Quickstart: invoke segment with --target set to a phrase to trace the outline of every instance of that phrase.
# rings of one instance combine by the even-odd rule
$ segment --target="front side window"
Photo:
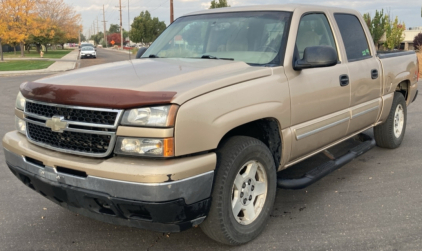
[[[299,58],[303,59],[304,52],[307,47],[320,46],[328,46],[333,47],[337,52],[336,46],[334,41],[334,37],[326,16],[324,14],[316,13],[314,14],[308,14],[302,17],[299,25],[296,43],[296,47]]]
[[[246,63],[255,65],[280,64],[283,60],[287,37],[288,27],[290,23],[291,13],[287,12],[240,12],[236,13],[225,13],[211,14],[183,17],[175,21],[151,46],[142,57],[177,58],[196,58],[213,57],[238,61],[242,61]]]
[[[347,14],[335,14],[335,18],[339,28],[344,44],[348,60],[349,61],[355,61],[370,58],[371,56],[367,39],[361,24],[359,20],[355,15]]]

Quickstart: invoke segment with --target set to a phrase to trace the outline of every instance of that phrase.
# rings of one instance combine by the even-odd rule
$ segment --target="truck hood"
[[[147,103],[148,96],[159,97],[156,103],[169,103],[182,104],[188,100],[205,93],[231,85],[272,75],[272,69],[264,67],[253,67],[243,62],[222,60],[200,59],[145,59],[126,61],[93,66],[41,79],[30,83],[26,83],[21,86],[21,91],[27,98],[47,102],[57,102],[65,104],[82,105],[96,105],[79,99],[89,99],[89,94],[103,96],[98,98],[109,104],[99,104],[95,106],[115,108],[114,103],[128,102],[131,98],[135,100],[143,99]],[[61,102],[57,100],[59,89],[67,101]],[[132,93],[143,94],[137,96],[127,97]],[[139,102],[130,106],[147,105]],[[127,108],[127,104],[118,108]]]

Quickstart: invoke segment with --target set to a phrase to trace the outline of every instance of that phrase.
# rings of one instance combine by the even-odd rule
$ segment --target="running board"
[[[303,177],[296,179],[288,179],[278,178],[277,183],[277,187],[284,189],[293,189],[293,190],[305,188],[346,164],[350,162],[354,159],[375,147],[376,143],[374,139],[364,134],[360,134],[356,136],[363,142],[356,146],[351,149],[344,155],[336,159],[331,160],[307,172]]]

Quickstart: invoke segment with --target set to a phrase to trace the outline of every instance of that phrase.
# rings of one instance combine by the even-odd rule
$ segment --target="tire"
[[[217,168],[212,196],[212,202],[209,214],[205,220],[200,226],[203,232],[212,239],[223,244],[234,245],[238,245],[246,243],[257,237],[263,230],[269,218],[274,203],[276,192],[276,169],[273,157],[267,146],[260,141],[254,138],[242,136],[236,136],[225,141],[217,151]],[[233,212],[232,205],[233,200],[237,201],[236,205],[240,205],[246,207],[242,202],[248,203],[249,208],[255,208],[250,215],[251,210],[237,208],[240,210],[236,217]],[[245,176],[248,177],[236,185],[234,183]],[[252,175],[255,165],[257,170],[255,177]],[[252,181],[248,176],[254,177]],[[264,188],[264,183],[266,183],[266,191]],[[265,190],[265,194],[261,192]]]
[[[385,123],[379,125],[374,128],[374,136],[378,147],[393,149],[398,148],[401,144],[403,140],[405,133],[407,121],[407,108],[405,99],[402,93],[395,92],[392,106],[388,117]],[[397,121],[397,115],[399,119]]]

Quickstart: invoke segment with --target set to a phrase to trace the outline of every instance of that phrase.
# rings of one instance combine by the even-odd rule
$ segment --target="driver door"
[[[336,65],[331,67],[312,68],[296,71],[292,68],[286,69],[286,73],[289,83],[291,95],[291,120],[293,136],[290,160],[295,160],[301,157],[309,154],[346,136],[350,117],[349,109],[350,105],[350,84],[346,85],[341,85],[340,78],[348,75],[348,67],[340,62]],[[333,47],[337,52],[340,60],[341,56],[333,34],[333,30],[326,13],[306,13],[301,16],[295,46],[293,60],[302,59],[305,48],[313,46],[319,46],[323,45]]]

